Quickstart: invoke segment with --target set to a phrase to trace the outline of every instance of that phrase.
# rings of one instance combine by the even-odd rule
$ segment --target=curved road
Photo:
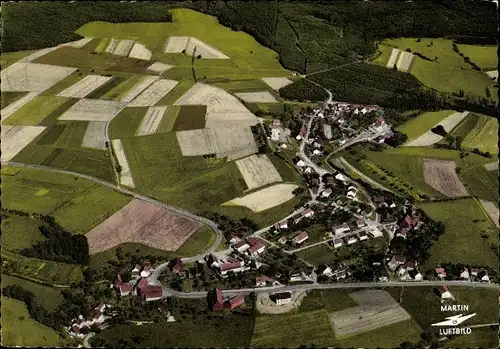
[[[214,252],[221,243],[223,236],[216,223],[206,218],[197,215],[177,207],[172,206],[148,197],[141,195],[117,185],[91,176],[71,171],[63,170],[40,165],[32,165],[7,161],[5,162],[1,162],[2,165],[7,165],[24,168],[40,169],[74,176],[86,179],[100,184],[140,200],[148,202],[152,204],[157,205],[193,220],[200,222],[209,226],[216,232],[216,240],[211,247],[199,255],[187,258],[183,258],[183,261],[187,263],[202,259],[207,254]]]

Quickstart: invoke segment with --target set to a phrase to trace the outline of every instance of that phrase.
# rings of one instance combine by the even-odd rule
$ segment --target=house
[[[301,136],[301,138],[305,137],[307,133],[307,130],[305,125],[302,125],[302,126],[299,132],[299,136]]]
[[[224,309],[227,309],[232,310],[244,304],[245,302],[245,300],[243,295],[239,295],[232,298],[224,303]]]
[[[131,273],[132,273],[132,277],[135,278],[140,278],[140,273],[141,269],[140,265],[135,265]]]
[[[325,198],[327,198],[333,193],[332,189],[327,189],[323,191],[322,190],[321,196]]]
[[[356,196],[357,192],[355,191],[350,190],[350,191],[347,192],[346,197],[349,199],[353,200]]]
[[[306,164],[303,160],[299,160],[296,164],[296,166],[301,167],[305,167],[306,165]]]
[[[301,281],[303,280],[302,275],[301,273],[294,273],[290,275],[289,282],[294,282]]]
[[[281,121],[278,119],[274,119],[272,122],[272,126],[277,127],[281,126]]]
[[[368,237],[367,233],[363,231],[363,232],[358,233],[359,240],[362,241],[367,240],[368,238]]]
[[[479,279],[480,277],[481,282],[485,282],[488,283],[490,282],[488,274],[489,273],[485,270],[483,269],[482,268],[478,274]]]
[[[343,240],[340,238],[336,238],[334,239],[333,240],[333,244],[334,248],[337,248],[343,246],[344,244]]]
[[[331,267],[327,265],[324,266],[319,268],[318,267],[318,272],[322,273],[321,274],[326,276],[329,277],[333,276],[333,272]]]
[[[294,223],[298,223],[302,218],[302,214],[300,213],[295,214],[293,217],[292,215],[292,221],[293,219]]]
[[[323,127],[323,133],[325,137],[325,138],[330,139],[332,138],[332,129],[330,125],[326,124],[324,124]]]
[[[291,292],[280,292],[270,296],[272,297],[270,298],[274,298],[275,301],[278,306],[288,304],[291,302]]]
[[[314,215],[314,211],[312,209],[308,208],[304,210],[301,213],[302,217],[308,218]]]
[[[416,264],[415,262],[407,261],[404,265],[406,270],[414,270],[416,268]]]
[[[336,226],[333,227],[332,230],[335,235],[343,233],[349,231],[350,229],[347,223],[343,223],[343,224]]]
[[[239,252],[243,252],[250,248],[250,246],[245,240],[241,240],[241,241],[234,245],[234,248]]]
[[[393,255],[391,259],[388,263],[388,267],[392,270],[394,271],[400,265],[405,263],[406,261],[406,257],[398,255]]]
[[[348,245],[358,242],[358,240],[355,235],[350,235],[352,236],[349,236],[345,238],[344,239]]]
[[[300,244],[308,239],[308,235],[307,232],[303,231],[300,231],[298,234],[293,237],[292,242],[296,245]]]
[[[320,182],[319,178],[315,177],[312,177],[310,180],[310,186],[314,187],[318,187],[320,183]]]
[[[286,244],[286,243],[288,240],[286,236],[283,236],[278,239],[278,243],[282,244]]]
[[[411,278],[416,281],[422,281],[423,277],[421,273],[418,270],[414,269],[413,270],[409,270],[408,273]]]
[[[129,295],[132,291],[133,287],[133,285],[129,282],[125,283],[121,283],[118,287],[118,291],[122,297],[125,296]]]
[[[339,180],[343,182],[346,182],[347,180],[347,179],[343,174],[339,173],[336,176],[335,174],[335,179]]]
[[[177,275],[181,276],[181,274],[185,274],[184,270],[183,269],[183,263],[181,259],[180,258],[176,258],[170,262],[170,268],[171,272]]]
[[[408,229],[403,227],[403,228],[397,230],[395,235],[396,237],[400,237],[404,239],[406,239],[408,231]]]
[[[276,142],[279,141],[281,132],[281,128],[277,127],[272,127],[271,130],[271,140]]]
[[[360,227],[366,226],[366,223],[364,219],[360,218],[361,219],[357,219],[356,222],[357,228],[362,228]]]
[[[473,276],[477,276],[479,272],[479,269],[477,268],[471,268],[470,270],[470,274]]]
[[[453,295],[451,293],[448,288],[448,286],[444,285],[443,286],[439,286],[437,289],[440,294],[442,299],[454,299]]]
[[[306,167],[304,171],[304,173],[309,174],[313,172],[312,168],[310,167]]]
[[[467,268],[465,268],[460,275],[460,279],[466,280],[469,281],[470,279],[470,277],[469,272]]]
[[[222,297],[222,293],[221,289],[217,288],[213,290],[210,299],[211,297],[211,307],[213,312],[215,312],[223,310],[224,306]]]
[[[320,150],[316,149],[314,150],[313,151],[313,155],[321,155],[322,153]]]
[[[275,228],[278,229],[288,229],[288,221],[286,220],[280,222],[275,224]]]
[[[266,286],[268,282],[269,283],[275,283],[275,280],[267,276],[259,276],[257,277],[255,282],[257,287]]]
[[[265,248],[265,245],[259,241],[255,241],[250,247],[247,252],[252,256],[255,256],[259,254],[264,252]]]
[[[219,268],[222,275],[226,275],[229,272],[238,272],[243,271],[244,261],[241,261],[234,258],[230,258],[224,263],[220,264]]]
[[[349,269],[348,267],[342,264],[339,264],[333,268],[333,273],[335,278],[338,279],[344,279],[350,274]]]
[[[380,206],[381,205],[385,205],[383,204],[388,205],[385,202],[385,197],[383,196],[376,196],[374,199],[374,203]]]
[[[146,288],[140,289],[140,296],[146,301],[153,301],[161,299],[163,295],[163,291],[161,286],[155,285],[148,285]]]
[[[438,277],[443,278],[447,276],[447,274],[444,268],[439,267],[435,269],[435,271]]]
[[[407,215],[402,223],[402,226],[408,229],[412,229],[414,225],[414,222],[413,217],[412,217],[409,215]]]
[[[233,245],[239,242],[240,240],[241,242],[241,238],[237,237],[239,236],[234,236],[234,234],[229,241],[229,244],[232,245]]]
[[[219,259],[212,254],[210,254],[205,257],[205,259],[208,267],[209,266],[211,268],[215,267],[219,267]]]

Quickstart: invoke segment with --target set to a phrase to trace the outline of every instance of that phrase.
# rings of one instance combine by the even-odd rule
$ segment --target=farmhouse
[[[278,243],[282,244],[286,244],[286,243],[288,240],[286,236],[283,236],[278,239]]]
[[[333,227],[332,230],[335,235],[343,233],[349,231],[350,229],[347,223],[343,223],[343,224],[336,226]]]
[[[239,307],[245,303],[245,300],[243,295],[239,295],[232,298],[224,303],[224,309],[227,309],[232,310],[238,307]]]
[[[460,275],[460,279],[461,279],[465,280],[470,281],[470,277],[469,272],[467,268],[465,268]]]
[[[206,257],[207,264],[210,268],[214,267],[218,268],[222,276],[225,276],[228,272],[232,272],[237,273],[245,270],[244,261],[235,258],[230,256],[226,256],[219,258],[215,257],[212,253]]]
[[[343,239],[345,239],[347,244],[350,245],[354,243],[358,242],[358,240],[355,235],[352,235],[346,238]]]
[[[337,238],[333,239],[333,246],[336,248],[343,246],[344,244],[343,240],[340,238]]]
[[[240,241],[234,245],[234,248],[239,252],[243,252],[250,248],[250,245],[244,240],[242,240]]]
[[[314,211],[311,209],[309,208],[301,212],[301,215],[306,218],[308,218],[314,215]]]
[[[265,248],[265,246],[262,242],[257,239],[253,238],[248,238],[247,240],[250,245],[250,246],[247,251],[250,256],[255,256],[264,252]]]
[[[74,319],[69,329],[70,336],[83,337],[83,332],[87,333],[92,325],[100,326],[108,317],[104,315],[105,309],[110,307],[101,301],[94,309],[91,314],[84,319],[83,315],[79,315],[78,319]]]
[[[275,224],[275,228],[278,229],[288,229],[288,221],[285,220]]]
[[[361,219],[357,219],[356,222],[357,227],[360,228],[367,225],[366,224],[366,223],[364,219],[360,218]]]
[[[308,236],[307,232],[303,231],[300,231],[297,235],[296,234],[292,240],[292,242],[296,245],[300,244],[308,239]]]
[[[273,279],[267,276],[257,276],[256,279],[255,283],[257,287],[259,287],[266,286],[269,282],[269,284],[273,284],[277,282]]]
[[[282,293],[277,293],[271,296],[270,298],[273,299],[278,306],[288,304],[291,302],[291,292],[280,292]]]
[[[222,297],[222,293],[221,289],[217,288],[215,288],[212,292],[211,296],[210,298],[212,311],[215,312],[223,310],[224,306]]]
[[[388,263],[388,267],[392,270],[394,271],[400,265],[404,264],[406,261],[406,257],[398,255],[393,255],[391,259]]]

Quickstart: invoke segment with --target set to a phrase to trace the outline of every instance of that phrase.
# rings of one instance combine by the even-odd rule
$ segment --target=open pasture
[[[496,70],[498,65],[497,46],[491,46],[469,45],[459,44],[458,47],[459,51],[469,58],[473,62],[483,69],[483,70],[492,68]]]
[[[152,56],[152,52],[146,48],[143,44],[136,42],[135,42],[128,56],[131,58],[146,60],[150,60],[151,56]],[[149,66],[148,69],[150,69],[151,70]]]
[[[39,230],[39,226],[43,223],[37,218],[25,217],[15,214],[2,212],[1,231],[2,231],[1,238],[2,249],[15,252],[17,250],[30,247],[37,243],[46,239]]]
[[[206,128],[202,129],[181,131],[176,132],[176,136],[183,156],[198,156],[203,155],[214,154],[218,152],[217,143],[214,133],[211,129]]]
[[[139,136],[152,134],[156,132],[157,129],[161,122],[167,108],[166,106],[162,106],[158,107],[150,107],[147,112],[142,121],[137,134]]]
[[[96,75],[89,75],[70,87],[59,93],[58,96],[66,97],[83,98],[85,97],[93,91],[108,82],[113,77],[108,77]]]
[[[31,63],[14,63],[6,69],[2,70],[1,75],[1,91],[18,91],[41,92],[47,89],[63,79],[75,71],[75,68],[51,65]]]
[[[185,217],[179,215],[161,207],[139,200],[135,199],[98,226],[90,231],[87,235],[89,245],[90,253],[94,254],[114,247],[125,242],[131,242],[144,244],[161,250],[174,251],[178,249],[194,232],[200,228],[200,224]]]
[[[155,81],[144,90],[143,92],[130,102],[128,106],[133,107],[138,107],[153,106],[157,103],[179,83],[177,81],[164,79],[160,79]]]
[[[153,72],[161,74],[162,73],[173,67],[174,66],[165,63],[159,62],[157,61],[148,67],[147,70],[149,70]]]
[[[498,154],[498,120],[495,118],[483,115],[479,115],[479,119],[474,127],[465,137],[462,142],[462,146],[468,149],[472,149],[476,148],[484,152],[488,152],[491,154]]]
[[[5,125],[33,126],[43,124],[43,121],[70,100],[64,97],[37,95],[30,101],[22,106],[7,119],[2,123]]]
[[[158,77],[150,76],[144,76],[141,80],[132,87],[129,91],[118,99],[122,102],[126,102],[128,103],[135,99],[139,94],[147,88],[158,79]],[[134,82],[138,81],[133,78],[131,78]]]
[[[236,96],[246,102],[253,103],[276,103],[278,102],[270,92],[266,91],[261,91],[263,92],[255,92],[239,93],[235,93]]]
[[[456,165],[454,161],[450,161],[429,159],[424,159],[423,167],[424,173],[424,178],[426,183],[446,196],[449,197],[468,196],[468,192],[458,176],[456,172]]]
[[[292,84],[293,82],[287,78],[283,77],[266,77],[261,79],[272,88],[272,89],[277,90],[288,85]]]
[[[235,161],[247,185],[249,190],[256,188],[272,183],[283,181],[273,164],[265,154],[263,155],[253,155],[243,159]]]
[[[20,98],[16,100],[8,105],[4,107],[3,102],[3,98],[2,101],[2,108],[3,108],[0,113],[1,115],[1,119],[2,123],[5,120],[25,105],[27,104],[36,97],[39,93],[40,92],[29,92]],[[2,91],[2,99],[4,92]]]
[[[128,186],[133,188],[135,187],[132,175],[122,143],[120,139],[115,139],[111,141],[113,149],[119,164],[122,168],[120,175],[120,184]]]
[[[86,129],[81,145],[83,147],[98,149],[102,150],[106,149],[105,144],[105,133],[106,121],[90,121]]]
[[[8,161],[15,157],[18,153],[30,143],[39,135],[40,135],[46,127],[38,126],[2,126],[1,131],[1,157],[2,161]]]
[[[58,120],[66,120],[89,121],[109,121],[115,116],[126,106],[125,102],[110,101],[102,100],[97,100],[81,99],[59,117]]]
[[[402,125],[396,128],[398,131],[404,133],[408,136],[408,141],[412,141],[425,133],[438,124],[444,119],[455,112],[452,110],[442,110],[435,112],[425,112],[421,114],[416,117],[411,119]]]
[[[434,133],[430,130],[425,133],[411,141],[406,143],[405,146],[412,147],[416,147],[427,146],[431,145],[440,141],[443,137],[439,135]],[[446,132],[450,132],[464,119],[471,113],[466,111],[464,112],[456,112],[448,116],[444,119],[433,126],[442,125]]]
[[[247,195],[233,199],[229,202],[223,205],[236,205],[248,207],[250,209],[255,212],[260,212],[279,205],[294,198],[293,190],[295,190],[298,186],[294,184],[277,184]]]

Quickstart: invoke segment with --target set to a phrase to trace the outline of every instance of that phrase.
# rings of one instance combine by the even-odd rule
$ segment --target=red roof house
[[[213,289],[212,298],[211,296],[212,305],[211,303],[212,311],[214,311],[214,312],[222,310],[224,307],[222,296],[222,293],[221,289],[217,288],[214,291]]]
[[[118,286],[118,291],[120,292],[120,296],[124,296],[129,295],[133,288],[133,286],[131,283],[127,282],[128,283],[123,283]]]
[[[411,229],[413,227],[414,223],[414,222],[413,218],[409,215],[407,215],[404,220],[403,224],[406,228]]]
[[[140,290],[140,294],[143,299],[147,301],[152,301],[161,299],[163,295],[163,291],[161,286],[153,285],[148,285],[148,286]]]
[[[295,244],[299,244],[303,242],[308,239],[308,235],[307,232],[303,231],[300,231],[292,240],[293,243]]]
[[[245,302],[244,296],[240,295],[235,297],[234,297],[224,303],[224,308],[232,310],[244,304]]]
[[[443,268],[440,267],[435,269],[436,274],[440,277],[446,277],[447,275],[447,274],[444,268]]]
[[[173,273],[178,274],[182,273],[183,269],[183,263],[181,259],[180,258],[176,258],[170,262],[170,268]]]
[[[252,241],[252,244],[248,250],[248,252],[252,255],[260,254],[260,253],[264,252],[265,248],[265,245],[259,241]]]

